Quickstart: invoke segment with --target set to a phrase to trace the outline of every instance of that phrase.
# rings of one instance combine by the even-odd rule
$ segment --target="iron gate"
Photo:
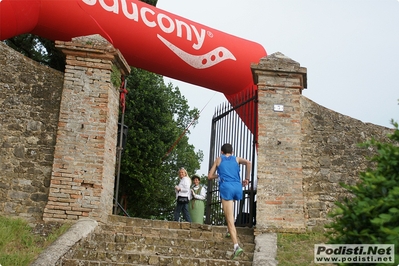
[[[216,110],[212,120],[210,148],[209,163],[209,170],[212,166],[214,161],[220,154],[221,146],[225,143],[232,143],[234,155],[240,157],[250,160],[252,162],[251,177],[250,184],[243,188],[243,200],[234,202],[234,213],[236,226],[244,226],[251,227],[256,224],[256,187],[257,183],[256,176],[256,156],[257,134],[257,101],[257,92],[256,88],[251,88],[232,99],[228,102],[220,105]],[[208,180],[208,190],[206,208],[206,216],[205,223],[213,225],[226,225],[224,214],[222,208],[219,190],[218,182],[215,178],[214,180]],[[244,166],[240,165],[240,170],[241,180],[245,179],[245,171]]]

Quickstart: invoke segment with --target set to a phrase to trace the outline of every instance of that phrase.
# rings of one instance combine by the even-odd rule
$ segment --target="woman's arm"
[[[196,195],[196,198],[200,200],[205,200],[206,196],[207,190],[204,186],[201,186],[201,190],[199,195]]]
[[[200,200],[205,200],[207,191],[205,187],[201,186],[200,187],[200,194],[196,194],[192,188],[192,194],[193,198]]]

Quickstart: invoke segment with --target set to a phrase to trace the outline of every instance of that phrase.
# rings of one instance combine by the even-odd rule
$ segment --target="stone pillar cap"
[[[281,53],[282,52],[277,52],[260,59],[259,63],[255,63],[251,64],[252,73],[253,75],[255,84],[259,83],[258,82],[258,75],[259,71],[265,71],[291,73],[295,73],[303,75],[304,87],[305,89],[307,86],[307,68],[301,67],[299,63]]]
[[[83,44],[90,45],[94,48],[97,47],[102,47],[100,48],[106,47],[113,48],[112,44],[107,40],[100,35],[99,34],[95,34],[93,35],[81,36],[73,38],[72,37],[72,42],[75,43],[79,43]]]
[[[90,53],[90,57],[102,59],[107,59],[113,61],[113,63],[117,65],[122,74],[127,75],[130,73],[131,69],[126,60],[118,49],[117,49],[107,40],[97,33],[93,35],[81,36],[73,38],[70,42],[60,41],[55,41],[57,48],[61,50],[65,54],[72,54],[76,55],[76,52],[84,53],[86,56]]]

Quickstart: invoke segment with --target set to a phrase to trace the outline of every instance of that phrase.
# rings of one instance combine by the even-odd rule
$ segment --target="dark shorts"
[[[242,184],[237,182],[223,182],[219,184],[220,193],[220,197],[224,200],[241,200],[243,192],[242,191]]]

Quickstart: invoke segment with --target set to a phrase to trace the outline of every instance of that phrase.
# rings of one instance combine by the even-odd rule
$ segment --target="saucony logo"
[[[201,49],[206,37],[206,33],[205,29],[198,30],[194,25],[186,23],[186,22],[176,18],[172,18],[166,14],[163,13],[146,6],[140,8],[134,0],[80,0],[87,5],[92,6],[99,4],[105,11],[117,14],[122,14],[128,19],[138,23],[142,23],[148,27],[153,28],[157,27],[166,34],[174,34],[180,38],[186,38],[187,41],[193,42],[192,47],[197,50]]]
[[[106,11],[118,14],[122,13],[127,18],[138,23],[142,23],[150,28],[158,27],[163,32],[166,34],[175,34],[179,38],[186,38],[187,41],[192,42],[193,49],[200,50],[207,36],[205,29],[201,28],[198,30],[196,26],[176,18],[172,18],[166,14],[160,12],[155,8],[153,9],[147,6],[139,7],[135,0],[80,0],[91,7],[98,4]],[[219,47],[203,55],[193,55],[186,52],[177,47],[158,34],[157,37],[172,51],[185,62],[191,66],[198,69],[202,69],[211,67],[225,60],[229,59],[236,60],[234,56],[229,50],[224,47]]]
[[[180,58],[185,62],[191,66],[197,69],[203,69],[211,67],[225,60],[230,59],[235,61],[236,59],[230,51],[224,47],[219,47],[203,55],[193,55],[186,52],[177,47],[158,34],[157,37],[172,51]]]

